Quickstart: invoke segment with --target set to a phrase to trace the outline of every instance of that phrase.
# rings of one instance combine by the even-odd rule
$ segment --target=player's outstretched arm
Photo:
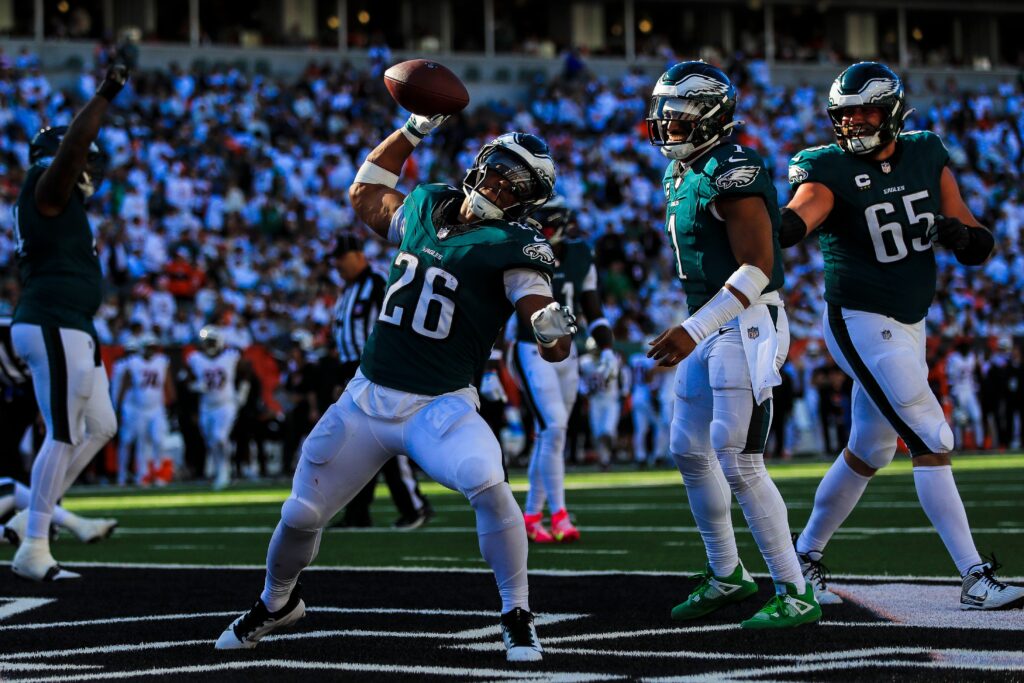
[[[444,122],[446,116],[425,117],[413,114],[404,127],[394,132],[372,150],[358,171],[349,191],[351,204],[358,217],[381,237],[387,240],[391,219],[403,203],[405,195],[396,188],[404,164],[420,141]]]
[[[936,217],[930,231],[931,238],[954,252],[958,261],[965,265],[980,265],[986,261],[994,251],[995,241],[991,232],[976,219],[962,198],[955,177],[949,168],[944,167],[940,180],[940,204],[942,215]]]
[[[124,86],[129,76],[129,70],[124,64],[116,63],[111,66],[96,93],[72,121],[59,146],[53,161],[40,178],[35,191],[36,208],[44,216],[53,217],[63,212],[82,174],[85,170],[90,147],[97,136],[108,106]]]
[[[800,184],[788,205],[781,210],[780,246],[785,248],[796,245],[822,224],[834,206],[834,195],[824,184],[813,182]]]
[[[571,351],[572,336],[576,331],[575,320],[566,307],[558,305],[552,297],[537,294],[528,294],[518,299],[515,304],[518,317],[518,324],[527,325],[533,328],[541,357],[550,362],[557,362],[566,359]]]

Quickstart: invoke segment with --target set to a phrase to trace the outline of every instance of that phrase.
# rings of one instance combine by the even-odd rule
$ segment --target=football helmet
[[[533,211],[547,202],[553,194],[555,179],[555,168],[547,144],[540,138],[532,134],[515,132],[503,134],[485,145],[476,156],[472,167],[468,169],[463,182],[463,191],[469,199],[471,211],[479,219],[502,219],[514,221],[522,220]],[[516,203],[501,209],[479,192],[489,171],[493,171],[511,184]]]
[[[531,215],[531,219],[538,225],[538,229],[553,247],[564,240],[566,231],[573,221],[573,214],[562,196],[556,195]]]
[[[702,61],[688,61],[674,65],[660,77],[651,95],[646,119],[649,139],[666,157],[686,163],[691,161],[711,147],[733,127],[740,122],[733,121],[737,100],[737,91],[726,74],[719,69]]]
[[[199,333],[200,344],[204,352],[210,356],[214,356],[220,353],[225,347],[225,337],[223,333],[219,328],[212,326],[204,326]]]
[[[29,148],[29,159],[31,165],[41,162],[49,163],[56,155],[60,145],[68,129],[67,125],[41,129],[31,140]],[[86,162],[86,166],[77,184],[86,198],[90,197],[102,183],[105,175],[107,160],[106,156],[95,141],[90,144]]]
[[[144,333],[139,336],[136,342],[138,348],[142,350],[144,355],[148,358],[155,352],[158,341],[156,337],[151,333]]]
[[[829,95],[827,111],[832,121],[837,144],[845,151],[857,155],[870,154],[895,139],[903,128],[905,119],[912,112],[906,108],[904,87],[900,78],[888,66],[875,62],[860,62],[845,69],[832,84]],[[849,125],[842,124],[844,110],[852,107],[876,107],[883,113],[880,126],[875,127],[865,122]]]

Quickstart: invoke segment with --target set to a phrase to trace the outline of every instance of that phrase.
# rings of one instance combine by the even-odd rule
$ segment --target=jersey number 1
[[[431,265],[425,272],[423,284],[413,313],[412,326],[413,331],[428,338],[440,340],[447,338],[450,332],[455,305],[453,300],[434,291],[435,284],[441,279],[446,289],[454,293],[458,286],[458,279],[449,273]],[[420,260],[413,254],[402,251],[395,260],[395,264],[406,266],[401,276],[389,287],[384,299],[379,317],[380,321],[395,325],[400,325],[405,312],[405,308],[396,304],[389,311],[389,303],[396,293],[413,283]],[[438,304],[440,308],[436,325],[431,329],[426,326],[427,317],[432,303]]]

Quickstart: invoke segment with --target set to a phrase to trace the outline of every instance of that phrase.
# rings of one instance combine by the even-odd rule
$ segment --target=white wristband
[[[682,323],[682,327],[690,334],[694,341],[698,343],[718,329],[728,323],[741,313],[745,308],[738,298],[727,289],[723,288],[694,314]]]
[[[769,283],[769,278],[759,267],[748,264],[744,264],[733,273],[725,283],[744,295],[751,304],[757,300]]]
[[[357,172],[354,179],[354,183],[376,184],[385,186],[393,189],[398,185],[399,176],[369,161],[365,161]]]
[[[423,141],[423,136],[419,136],[410,130],[407,126],[403,126],[400,130],[413,147],[415,147]]]

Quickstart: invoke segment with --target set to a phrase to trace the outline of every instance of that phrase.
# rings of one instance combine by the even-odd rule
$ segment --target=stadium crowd
[[[286,418],[311,390],[330,400],[334,389],[319,368],[331,356],[333,307],[341,281],[330,260],[338,232],[360,232],[346,191],[373,142],[405,120],[384,90],[379,71],[386,54],[364,72],[343,64],[311,64],[298,79],[281,79],[208,64],[137,73],[114,106],[100,139],[109,157],[106,180],[89,206],[108,290],[96,324],[104,344],[119,348],[143,333],[152,333],[166,349],[193,346],[203,325],[219,325],[230,347],[261,349],[274,358],[248,414],[271,429],[249,429],[261,444],[280,423],[287,450],[296,448],[303,434],[288,433],[288,424],[313,425],[316,415]],[[407,165],[402,184],[461,177],[482,143],[510,128],[537,133],[549,141],[558,169],[557,190],[574,210],[579,233],[594,246],[606,312],[625,358],[657,331],[685,318],[685,303],[662,235],[664,197],[660,183],[666,160],[649,144],[643,122],[651,81],[637,70],[612,83],[595,77],[576,56],[559,78],[537,84],[527,103],[487,102],[449,122]],[[1019,83],[1006,83],[991,91],[965,92],[910,80],[910,101],[919,105],[907,127],[930,129],[943,136],[971,212],[994,230],[1000,248],[983,268],[968,270],[939,249],[940,291],[927,317],[935,390],[950,404],[950,419],[965,426],[970,418],[954,408],[943,359],[962,341],[977,358],[974,391],[983,412],[982,442],[968,429],[968,446],[1001,448],[1020,443],[1024,382],[1021,357],[1024,328],[1024,259],[1019,256],[1024,207],[1020,178],[1024,161],[1024,91]],[[849,427],[849,383],[826,355],[820,336],[823,283],[822,258],[814,239],[785,253],[787,281],[784,291],[795,342],[778,400],[775,453],[837,451]],[[28,141],[43,125],[65,125],[96,84],[95,71],[86,68],[71,91],[54,88],[31,52],[0,58],[0,315],[16,301],[15,231],[11,212],[28,164]],[[738,55],[725,66],[740,88],[738,142],[759,150],[774,174],[781,205],[788,199],[787,163],[796,151],[833,140],[824,105],[825,82],[789,89],[771,85],[764,63]],[[387,245],[367,239],[366,254],[385,270],[392,254]],[[634,381],[634,395],[656,400],[657,391],[639,391]],[[98,50],[96,69],[110,56]]]

